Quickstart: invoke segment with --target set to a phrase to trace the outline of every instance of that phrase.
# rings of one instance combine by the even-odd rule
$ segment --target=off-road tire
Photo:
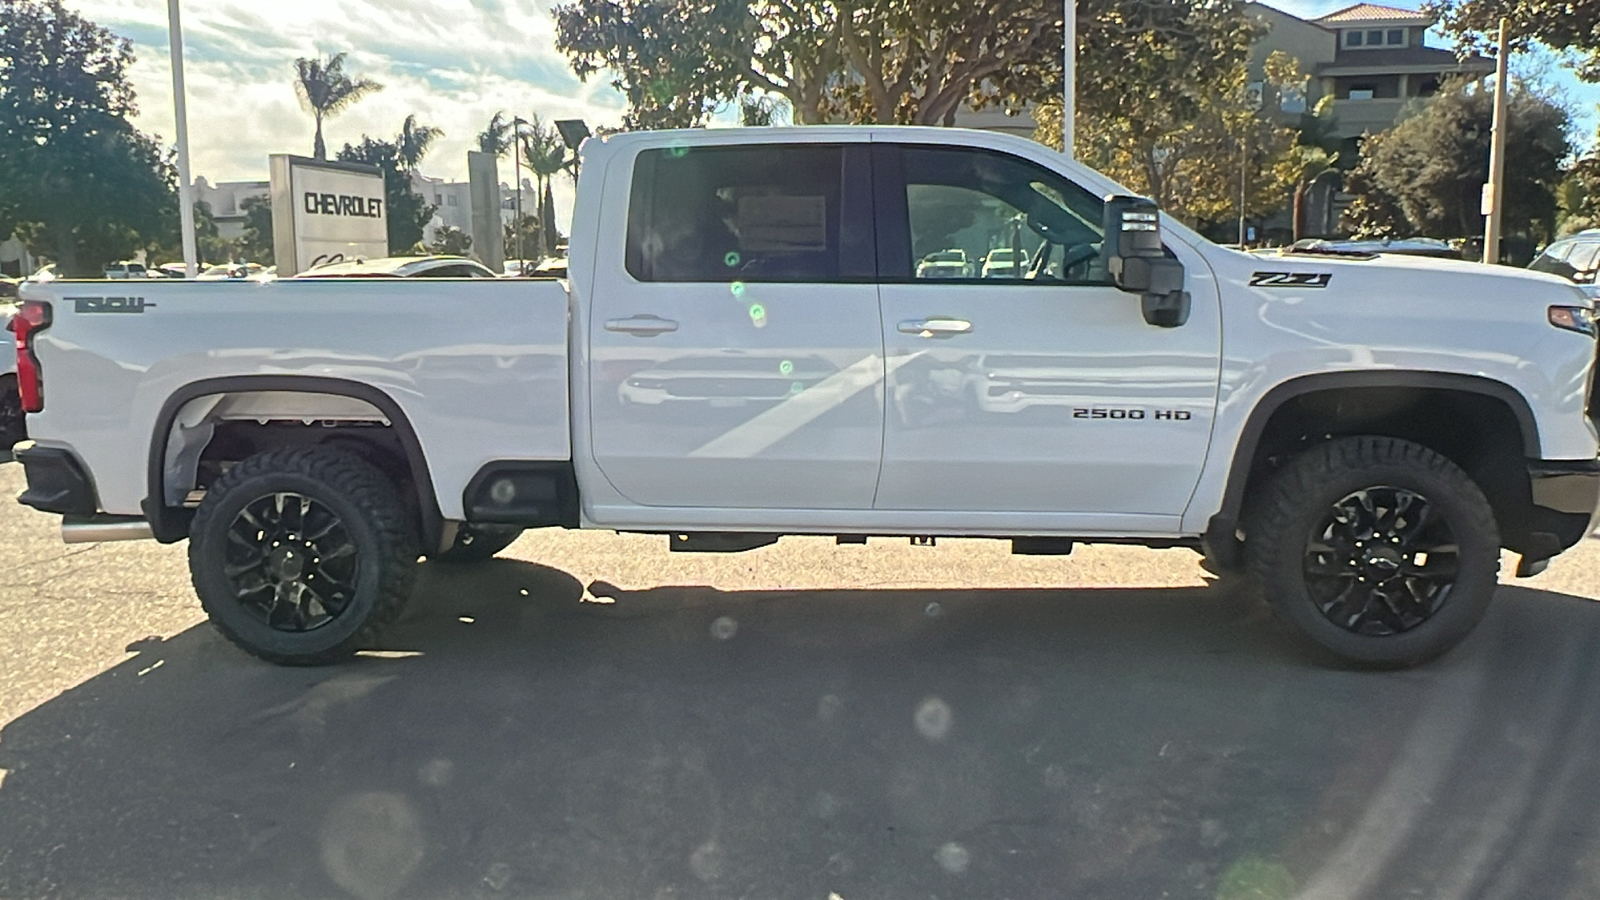
[[[1400,668],[1421,664],[1442,655],[1460,643],[1481,620],[1496,588],[1499,565],[1499,535],[1492,509],[1476,482],[1450,460],[1418,444],[1394,438],[1362,436],[1333,440],[1303,452],[1275,472],[1248,504],[1245,524],[1247,565],[1273,610],[1305,636],[1346,663],[1369,668]],[[1421,622],[1407,629],[1380,635],[1356,632],[1335,622],[1313,599],[1310,555],[1316,531],[1341,501],[1354,495],[1399,490],[1424,498],[1430,516],[1442,518],[1457,547],[1454,580],[1443,599]],[[1321,573],[1330,555],[1317,557],[1317,574]]]
[[[413,588],[419,551],[416,531],[394,487],[376,467],[348,452],[321,445],[266,451],[237,463],[209,487],[191,525],[188,558],[194,587],[212,624],[232,643],[269,662],[286,665],[321,665],[336,662],[373,645],[378,634],[399,616]],[[229,532],[245,508],[282,492],[309,498],[336,516],[355,551],[355,584],[347,602],[334,618],[310,630],[292,633],[276,629],[246,607],[227,571]]]
[[[457,565],[476,563],[489,560],[516,541],[525,529],[519,526],[475,525],[462,524],[458,528],[454,543],[445,551],[432,555],[430,559],[442,563]]]

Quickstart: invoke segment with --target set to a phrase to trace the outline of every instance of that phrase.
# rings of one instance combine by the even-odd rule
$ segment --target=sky
[[[348,50],[347,72],[381,82],[385,89],[362,100],[323,126],[330,153],[365,134],[392,137],[408,113],[445,131],[421,167],[426,174],[464,181],[467,151],[496,110],[553,119],[584,118],[591,126],[620,123],[625,103],[603,74],[580,83],[554,45],[554,25],[545,0],[218,0],[182,0],[192,173],[212,181],[265,180],[269,153],[311,154],[313,118],[300,107],[293,85],[293,61],[298,57]],[[69,0],[69,6],[133,43],[137,59],[130,72],[141,108],[134,124],[170,142],[175,139],[165,3],[158,0]],[[1566,69],[1545,65],[1546,77],[1561,86],[1582,114],[1576,137],[1587,144],[1594,134],[1600,86],[1578,84]],[[1345,6],[1352,0],[1272,0],[1281,9],[1309,19]],[[564,216],[570,207],[570,188],[558,178],[558,206]],[[501,179],[510,183],[509,160],[503,160]]]

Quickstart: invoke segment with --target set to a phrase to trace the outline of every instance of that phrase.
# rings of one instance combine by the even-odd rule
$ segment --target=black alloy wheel
[[[326,625],[346,611],[359,586],[359,552],[343,522],[328,506],[300,493],[276,492],[249,503],[239,510],[228,530],[227,559],[224,569],[241,604],[262,622],[279,632],[306,632]]]
[[[1473,478],[1445,456],[1413,442],[1379,435],[1335,438],[1293,456],[1251,488],[1244,521],[1246,559],[1250,574],[1275,612],[1305,637],[1346,664],[1379,668],[1409,667],[1434,659],[1459,644],[1482,619],[1496,590],[1501,547],[1493,509]]]
[[[1313,531],[1305,549],[1304,572],[1312,602],[1331,622],[1352,633],[1380,637],[1406,632],[1425,622],[1448,601],[1457,576],[1459,549],[1447,520],[1434,514],[1431,504],[1421,493],[1399,487],[1381,486],[1354,491],[1336,502]]]
[[[193,584],[208,617],[225,638],[258,657],[280,664],[313,665],[332,663],[375,645],[380,632],[398,618],[412,590],[419,551],[417,527],[392,480],[371,463],[349,451],[321,445],[269,450],[241,460],[208,486],[190,528],[189,562]]]

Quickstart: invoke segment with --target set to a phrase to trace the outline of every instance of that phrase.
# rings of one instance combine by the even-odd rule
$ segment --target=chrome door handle
[[[898,323],[898,332],[926,337],[947,336],[970,333],[973,327],[969,321],[949,318],[935,317],[922,320],[908,320]]]
[[[604,328],[609,331],[626,333],[647,337],[677,331],[678,322],[651,315],[638,315],[626,318],[606,320]]]

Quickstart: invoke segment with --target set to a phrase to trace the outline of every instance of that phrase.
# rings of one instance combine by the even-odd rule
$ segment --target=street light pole
[[[1489,178],[1483,189],[1481,212],[1487,217],[1482,261],[1487,264],[1499,263],[1500,259],[1502,208],[1501,198],[1503,193],[1506,135],[1507,129],[1508,63],[1509,51],[1508,44],[1509,21],[1503,17],[1499,24],[1499,50],[1496,65],[1496,80],[1493,109]]]
[[[169,26],[169,40],[174,96],[179,184],[181,239],[187,278],[194,279],[198,273],[198,259],[187,123],[182,41],[179,0],[168,0]]]
[[[1076,84],[1076,49],[1077,41],[1076,22],[1077,0],[1063,0],[1063,76],[1062,137],[1064,154],[1070,159],[1075,156],[1075,106]]]

